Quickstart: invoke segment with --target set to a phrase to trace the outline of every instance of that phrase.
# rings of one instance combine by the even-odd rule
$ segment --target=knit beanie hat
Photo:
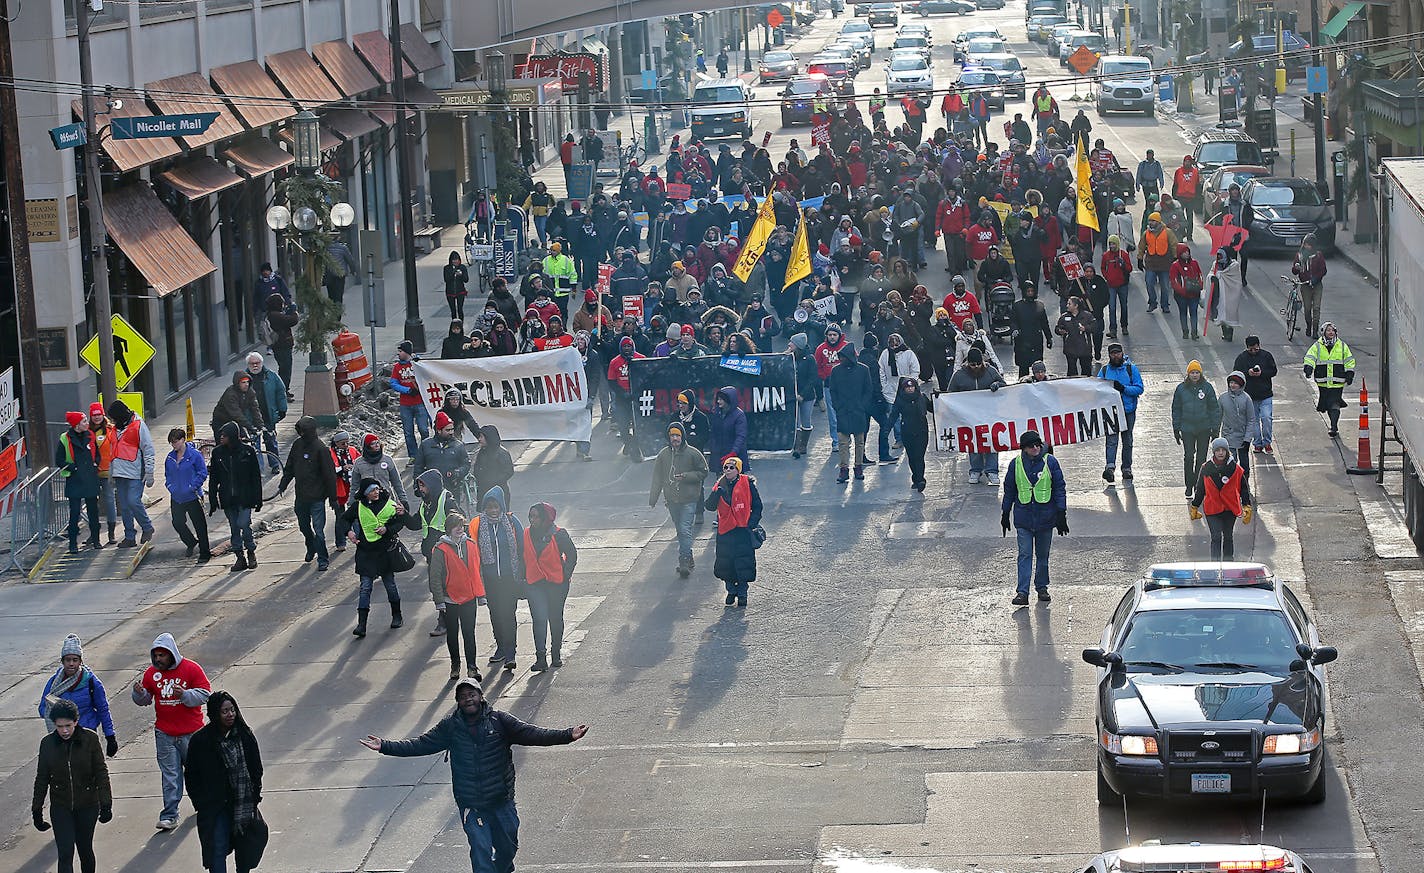
[[[437,431],[442,429],[451,425],[452,421],[449,415],[442,410],[437,412],[434,421],[435,427]]]
[[[1193,360],[1188,363],[1186,370],[1188,374],[1194,370],[1201,374],[1203,370],[1201,363],[1197,360]]]
[[[70,411],[66,413],[65,418],[71,428],[77,427],[86,420],[86,416],[82,413],[77,411]]]
[[[363,439],[363,448],[370,448],[375,444],[379,442],[380,438],[373,433],[367,433]]]
[[[83,656],[81,642],[80,638],[75,634],[70,633],[64,640],[61,649],[61,658],[71,655]]]

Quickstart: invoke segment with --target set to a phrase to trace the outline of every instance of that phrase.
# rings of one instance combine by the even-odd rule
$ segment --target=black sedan
[[[966,15],[977,10],[978,6],[969,0],[921,0],[917,9],[918,14],[923,17],[938,14],[951,14]]]
[[[1320,645],[1316,628],[1297,596],[1260,564],[1236,563],[1158,564],[1128,590],[1109,619],[1098,647],[1083,650],[1083,660],[1097,667],[1097,792],[1099,804],[1119,806],[1121,795],[1179,798],[1198,796],[1300,798],[1315,804],[1324,801],[1324,665],[1336,659],[1336,649]]]
[[[1251,179],[1243,187],[1242,198],[1252,211],[1249,226],[1250,236],[1246,244],[1250,252],[1295,252],[1306,234],[1315,234],[1318,248],[1327,251],[1334,250],[1336,229],[1333,208],[1314,181],[1298,178],[1272,176]]]

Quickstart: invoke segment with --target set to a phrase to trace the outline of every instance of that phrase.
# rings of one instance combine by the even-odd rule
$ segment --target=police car
[[[1166,844],[1148,842],[1141,845],[1104,853],[1093,860],[1081,873],[1190,873],[1205,871],[1276,871],[1280,873],[1311,873],[1311,868],[1295,853],[1274,846],[1190,843],[1186,844]]]
[[[1120,795],[1163,797],[1299,797],[1316,804],[1324,800],[1325,665],[1339,656],[1335,648],[1320,645],[1317,629],[1294,592],[1259,563],[1159,563],[1123,595],[1101,635],[1099,646],[1083,650],[1083,660],[1096,667],[1097,793],[1099,804],[1120,804]]]

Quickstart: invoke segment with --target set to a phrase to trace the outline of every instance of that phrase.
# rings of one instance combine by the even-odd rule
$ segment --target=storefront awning
[[[339,101],[343,95],[316,63],[305,51],[298,49],[267,56],[266,65],[288,95],[304,108],[311,109]]]
[[[351,38],[357,52],[371,68],[382,83],[392,82],[391,46],[387,35],[378,30],[360,33]],[[402,59],[401,65],[404,77],[409,78],[417,73],[406,60]],[[403,43],[406,35],[402,31]]]
[[[174,115],[217,111],[218,115],[204,133],[194,136],[184,136],[179,139],[188,150],[198,149],[205,145],[234,137],[244,132],[243,126],[213,90],[208,81],[196,72],[149,83],[145,86],[150,101],[164,114]]]
[[[396,111],[392,108],[368,108],[365,110],[385,127],[393,127],[396,123]],[[388,93],[384,93],[375,98],[375,100],[387,106],[393,105],[393,97]]]
[[[419,81],[410,80],[404,83],[405,99],[408,106],[418,108],[428,108],[440,106],[443,102],[438,94]]]
[[[267,72],[255,61],[245,61],[211,69],[210,76],[218,90],[226,96],[236,114],[251,128],[258,128],[294,117],[297,112],[290,101]]]
[[[1416,53],[1412,49],[1395,47],[1369,53],[1365,57],[1366,61],[1377,69],[1381,69],[1390,65],[1413,58]]]
[[[329,42],[321,43],[313,47],[313,54],[327,74],[336,84],[345,96],[352,97],[376,89],[379,85],[367,66],[359,59],[351,47],[343,40],[334,40]]]
[[[352,109],[336,109],[327,111],[322,114],[322,123],[330,128],[338,135],[348,141],[356,139],[363,135],[379,130],[380,125],[364,112]]]
[[[294,154],[284,149],[265,137],[259,137],[248,141],[231,146],[219,154],[220,157],[233,163],[241,174],[250,179],[258,177],[290,165],[296,160]]]
[[[106,194],[104,205],[104,222],[109,237],[139,271],[158,295],[162,297],[215,272],[216,266],[163,205],[147,183],[139,182]]]
[[[1349,22],[1360,14],[1367,5],[1363,2],[1350,2],[1337,12],[1321,29],[1321,33],[1332,41],[1338,40]]]
[[[401,49],[406,59],[420,72],[426,72],[443,66],[443,61],[439,52],[427,40],[419,28],[410,22],[401,26]]]
[[[335,135],[324,123],[318,126],[319,140],[319,149],[324,153],[337,149],[342,145],[342,140]],[[278,133],[278,137],[289,144],[293,144],[293,136],[289,128],[282,128]]]
[[[101,139],[101,145],[120,172],[127,172],[155,162],[180,155],[183,151],[176,139],[169,137],[159,137],[117,140],[105,133]],[[153,116],[146,102],[136,91],[116,90],[110,95],[122,104],[111,112],[103,96],[89,97],[96,112],[109,112],[99,116],[99,124],[105,124],[115,118],[139,117],[144,118]],[[85,112],[81,100],[73,100],[71,106],[76,118],[82,119]]]
[[[198,199],[242,184],[243,178],[234,173],[211,157],[201,156],[178,165],[169,170],[159,174],[156,178],[164,182],[190,200]]]

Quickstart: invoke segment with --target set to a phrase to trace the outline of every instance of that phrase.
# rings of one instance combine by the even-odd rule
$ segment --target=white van
[[[1131,55],[1106,55],[1100,58],[1095,71],[1097,96],[1097,111],[1099,115],[1112,111],[1124,111],[1141,112],[1150,117],[1155,114],[1155,76],[1150,58]]]

